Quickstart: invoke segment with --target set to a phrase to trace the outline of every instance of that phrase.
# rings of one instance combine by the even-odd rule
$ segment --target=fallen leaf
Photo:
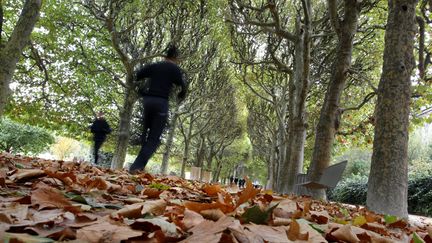
[[[277,204],[273,206],[264,211],[257,205],[254,206],[250,208],[247,208],[243,214],[241,216],[245,223],[247,223],[251,222],[257,224],[267,224],[270,219],[274,209],[278,206]]]
[[[253,224],[249,225],[248,223],[248,225],[244,225],[245,229],[245,232],[247,232],[247,234],[254,233],[249,237],[255,237],[253,236],[255,233],[259,237],[261,238],[261,242],[265,241],[268,242],[289,242],[287,236],[287,227],[283,226],[277,226],[277,227],[265,225],[257,225]]]
[[[31,192],[31,199],[32,205],[39,205],[39,210],[41,210],[45,208],[62,208],[68,211],[70,211],[76,213],[81,212],[77,208],[73,207],[70,201],[61,194],[61,192],[54,188],[46,186],[42,186]]]
[[[115,225],[108,222],[104,222],[100,223],[87,226],[82,228],[77,231],[77,240],[81,240],[83,242],[96,243],[103,242],[107,242],[120,243],[120,241],[135,237],[143,235],[141,231],[139,231],[130,229],[130,227],[123,225]]]
[[[152,214],[156,216],[163,215],[165,211],[165,209],[167,205],[166,201],[162,199],[158,200],[150,201],[143,202],[145,203],[139,203],[143,206],[141,214],[143,215],[147,213],[148,213]]]
[[[47,238],[40,237],[27,234],[19,233],[5,233],[4,238],[4,242],[14,242],[37,243],[47,243],[54,242],[54,240]]]
[[[37,169],[18,169],[13,175],[9,177],[12,181],[17,181],[31,178],[38,177],[45,175],[45,173],[43,170]]]
[[[360,242],[360,240],[353,232],[350,225],[344,225],[330,234],[340,241],[343,241],[355,243]]]
[[[187,209],[185,209],[184,213],[183,224],[185,225],[186,229],[189,229],[205,221],[204,217],[200,214],[191,210]]]
[[[219,209],[211,209],[207,210],[204,210],[199,213],[205,218],[211,220],[216,221],[225,216],[225,214]]]
[[[160,194],[164,191],[162,190],[161,190],[153,188],[146,188],[142,191],[141,195],[145,195],[149,198],[152,199],[159,198]]]
[[[138,222],[147,222],[160,227],[162,231],[166,236],[175,238],[179,236],[177,230],[176,225],[165,220],[166,219],[160,218],[152,218],[150,219],[139,219],[135,221]]]
[[[220,185],[214,184],[215,185],[210,185],[206,184],[203,188],[202,190],[210,196],[216,196],[221,190],[221,189]]]
[[[138,204],[126,205],[121,209],[117,211],[112,213],[113,216],[120,216],[133,219],[141,217],[142,213],[143,205],[142,203],[136,203]]]
[[[303,234],[300,231],[300,226],[296,220],[294,219],[293,219],[290,224],[289,230],[287,231],[287,235],[288,239],[292,241],[301,240],[308,240],[309,238],[309,234],[308,232]]]
[[[352,223],[355,226],[361,226],[366,223],[367,223],[367,221],[365,217],[361,215],[360,215],[356,217],[355,217]]]
[[[22,205],[17,203],[13,203],[11,204],[5,208],[0,208],[0,222],[11,224],[17,224],[21,222],[27,218],[28,210],[28,205]]]
[[[247,180],[246,184],[246,188],[242,191],[241,192],[236,204],[236,208],[242,204],[253,198],[259,193],[260,189],[255,189],[251,181],[249,180]]]

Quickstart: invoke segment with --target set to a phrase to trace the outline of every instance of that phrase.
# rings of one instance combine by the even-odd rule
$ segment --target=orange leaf
[[[76,183],[76,177],[74,173],[72,172],[55,172],[48,170],[44,170],[45,173],[49,176],[60,180],[67,185],[72,185],[70,184]]]
[[[258,194],[260,190],[254,188],[250,180],[247,180],[246,187],[241,193],[239,198],[237,201],[236,208],[242,204],[253,198]]]
[[[308,240],[309,238],[309,232],[303,233],[305,234],[300,233],[300,226],[296,220],[292,218],[292,222],[290,224],[289,230],[287,231],[287,235],[288,239],[292,241],[301,240]]]
[[[199,213],[204,210],[215,209],[221,209],[222,212],[227,213],[232,212],[234,208],[232,206],[220,203],[221,202],[206,203],[202,203],[192,202],[186,201],[188,202],[184,202],[184,206],[188,209]]]
[[[104,179],[100,177],[97,177],[93,179],[88,181],[87,184],[87,191],[89,191],[94,188],[96,188],[100,190],[107,190],[109,187],[108,183]]]
[[[220,185],[215,184],[213,185],[205,185],[202,190],[208,194],[210,196],[216,196],[219,191],[220,193],[221,189]]]

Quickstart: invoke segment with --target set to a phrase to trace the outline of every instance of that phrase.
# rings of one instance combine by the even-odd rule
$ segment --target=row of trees
[[[1,59],[9,69],[0,70],[2,83],[0,109],[3,115],[9,85],[14,91],[6,111],[7,116],[29,123],[38,123],[77,137],[86,137],[86,125],[98,109],[106,109],[110,121],[118,127],[112,144],[114,152],[113,168],[122,168],[130,140],[139,130],[140,105],[133,84],[134,71],[140,66],[159,58],[168,44],[176,44],[182,51],[182,66],[189,82],[190,92],[186,101],[179,105],[173,99],[169,127],[164,140],[161,173],[167,173],[169,161],[178,161],[181,165],[180,174],[184,176],[186,166],[193,165],[212,170],[214,180],[232,175],[238,166],[256,167],[265,161],[268,186],[280,192],[289,193],[293,191],[296,176],[308,165],[311,179],[316,179],[331,162],[332,156],[345,146],[354,145],[367,146],[373,142],[374,149],[369,183],[368,206],[378,211],[406,216],[407,146],[409,119],[420,122],[430,97],[429,77],[430,45],[426,37],[430,30],[429,13],[432,5],[429,1],[399,0],[379,1],[333,0],[323,1],[301,0],[296,1],[276,0],[157,1],[85,0],[78,2],[46,0],[40,12],[41,17],[30,40],[29,35],[40,9],[40,1],[27,0],[25,4],[9,3],[1,7],[1,55],[16,55]],[[418,74],[411,80],[414,62],[416,56]],[[317,190],[314,196],[325,197],[324,190]],[[18,62],[15,76],[11,80],[14,63]],[[26,57],[18,63],[20,52]],[[20,17],[12,14],[22,9]],[[251,158],[249,144],[254,148]],[[257,173],[249,169],[249,175]]]

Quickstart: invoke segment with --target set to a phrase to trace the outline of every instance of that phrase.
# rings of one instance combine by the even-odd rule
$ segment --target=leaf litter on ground
[[[58,161],[14,155],[3,153],[0,157],[0,238],[5,242],[191,242],[241,242],[410,242],[432,242],[432,226],[422,221],[409,222],[390,215],[380,215],[372,212],[363,207],[312,200],[308,197],[282,195],[254,188],[251,182],[247,181],[245,188],[187,180],[174,176],[161,176],[144,173],[132,175],[123,170],[114,170],[95,167],[85,162]]]

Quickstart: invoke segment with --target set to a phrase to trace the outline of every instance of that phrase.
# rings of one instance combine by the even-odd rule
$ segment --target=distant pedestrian
[[[168,48],[164,61],[149,64],[139,69],[136,75],[136,82],[138,89],[139,95],[143,97],[144,112],[143,123],[142,145],[139,153],[129,170],[132,173],[143,170],[151,157],[156,150],[160,143],[160,138],[165,127],[168,117],[168,98],[173,85],[181,86],[181,90],[177,95],[179,101],[184,100],[186,95],[186,84],[181,70],[177,64],[178,62],[179,53],[175,45]]]
[[[234,180],[233,176],[231,176],[229,177],[230,185],[232,185],[234,181]]]
[[[96,165],[98,162],[98,153],[102,145],[105,141],[108,134],[112,131],[109,125],[105,119],[104,117],[104,113],[100,111],[100,112],[97,113],[97,117],[96,118],[90,127],[90,129],[93,134],[94,146],[94,151],[93,149],[94,155],[94,161]]]
[[[239,180],[236,176],[234,179],[234,184],[238,185]]]

